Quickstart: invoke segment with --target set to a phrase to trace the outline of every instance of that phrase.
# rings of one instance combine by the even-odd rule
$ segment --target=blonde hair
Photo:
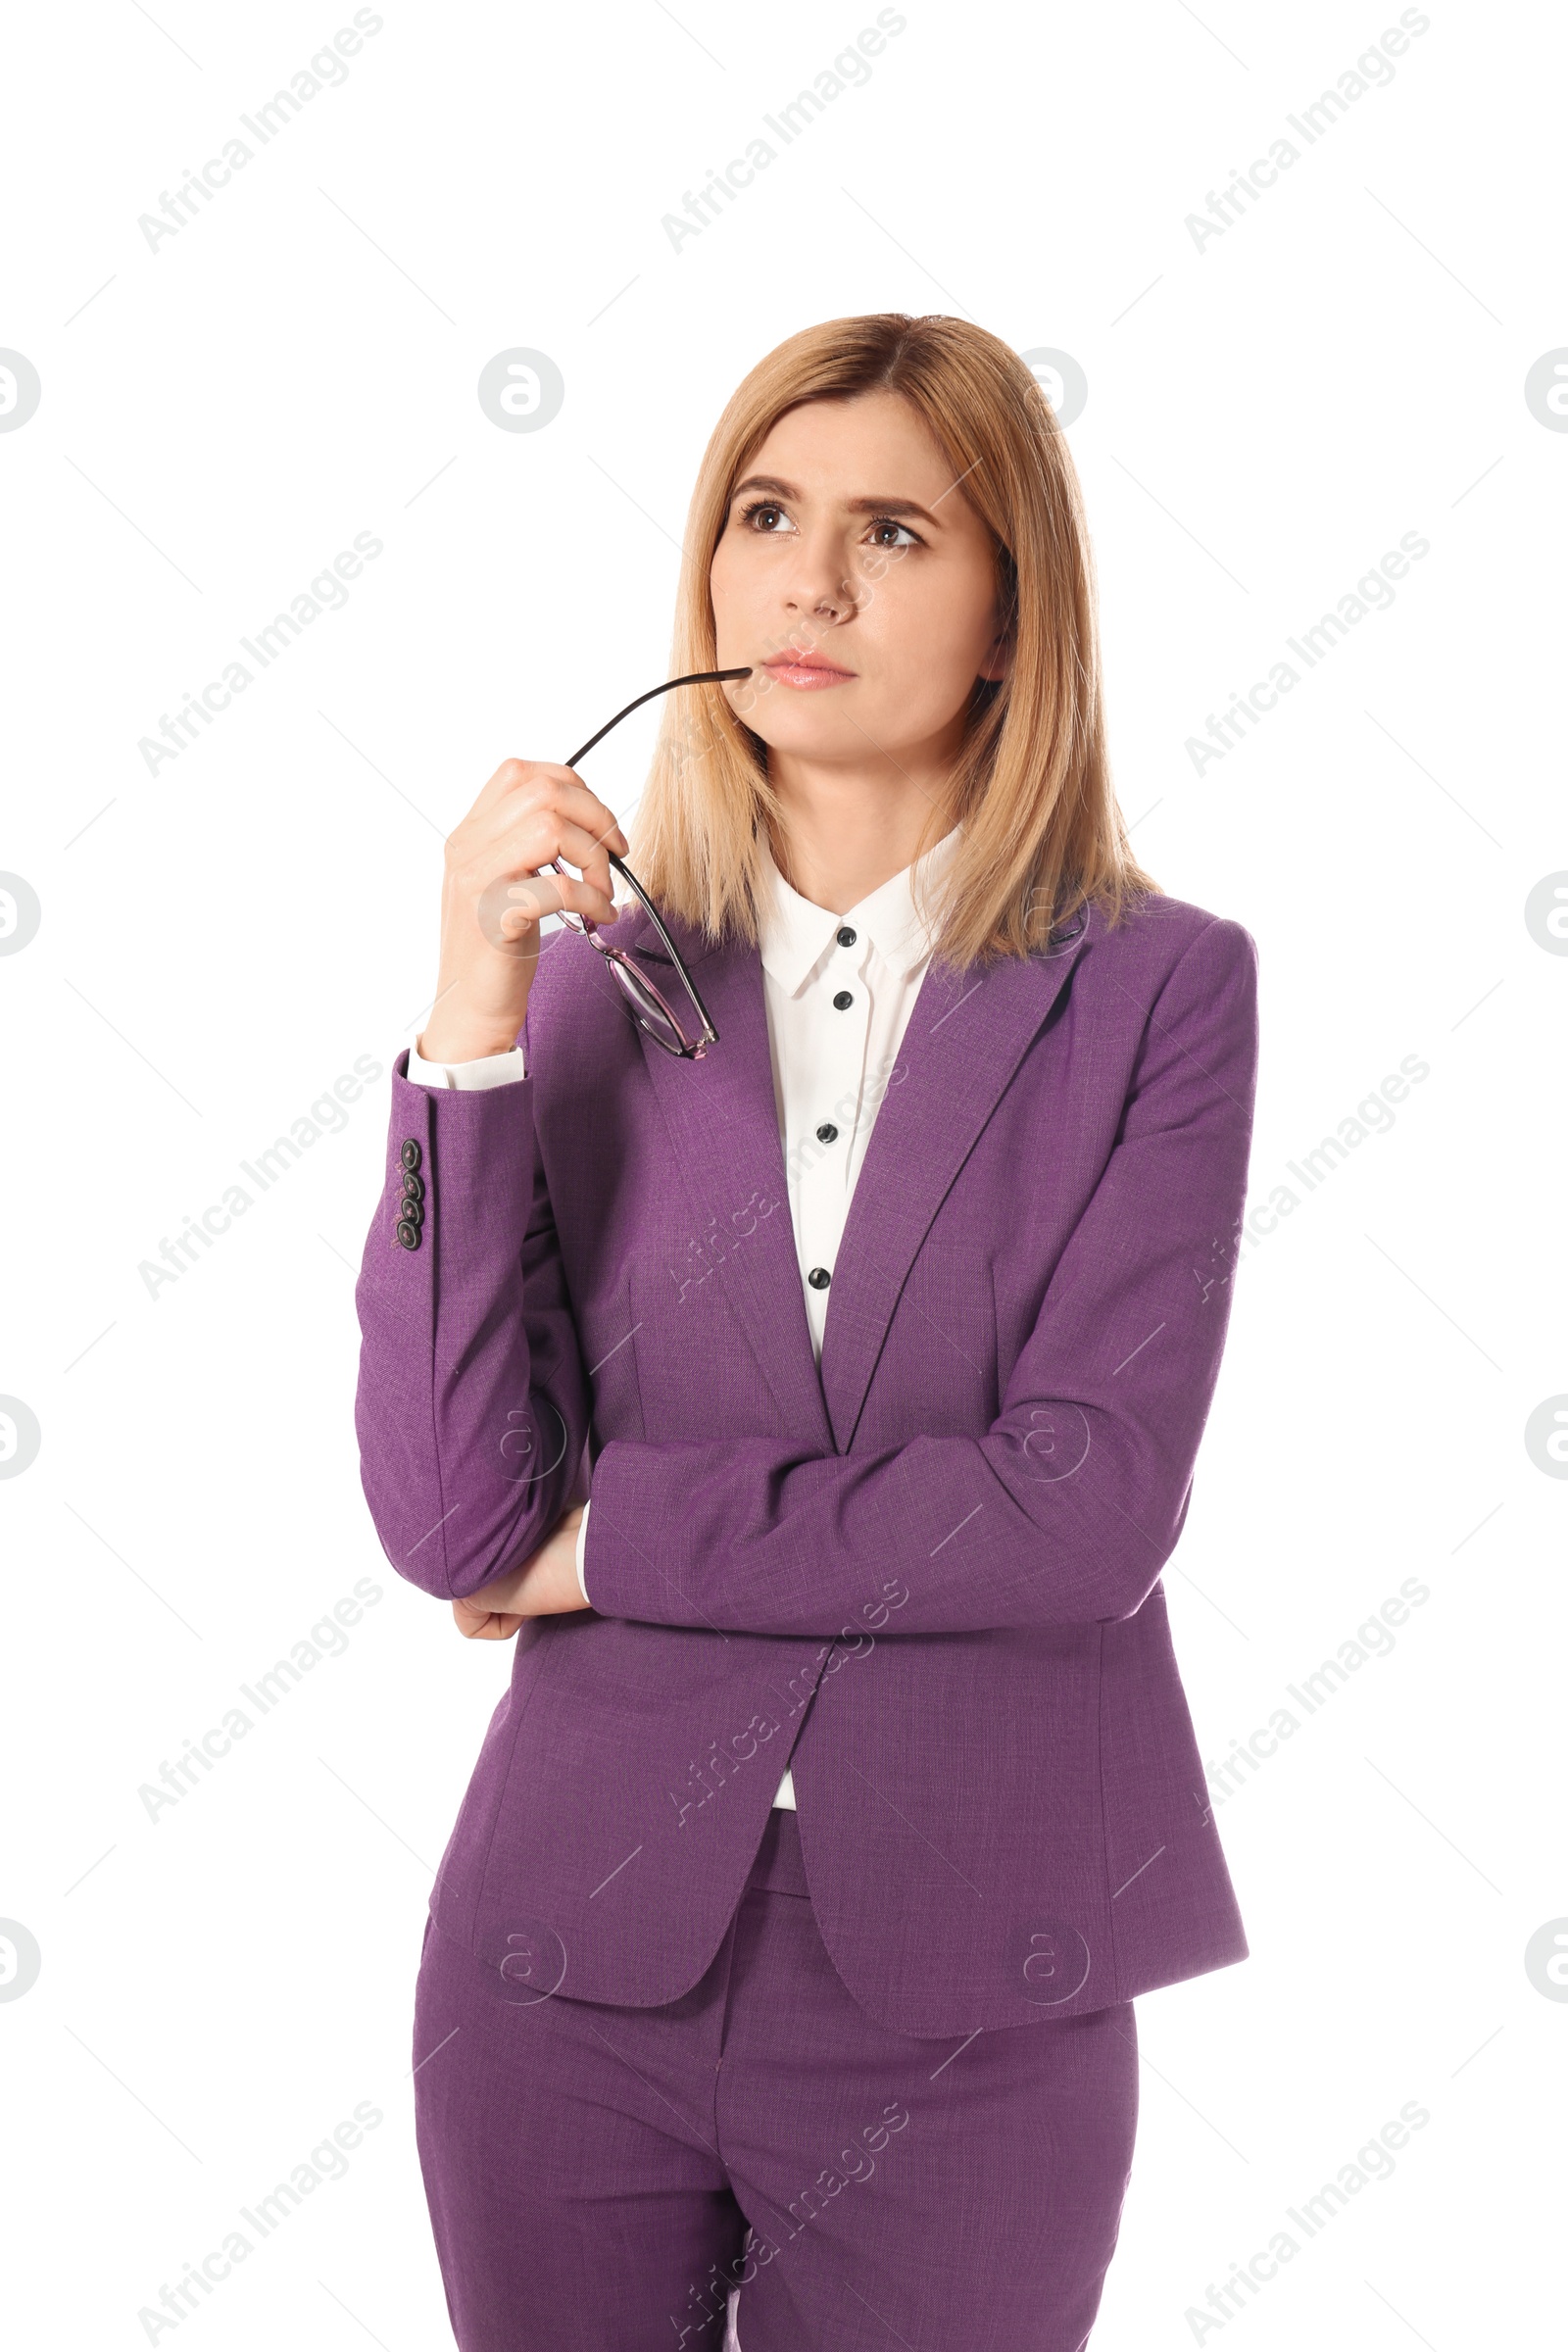
[[[733,393],[710,439],[694,488],[677,598],[671,675],[718,666],[709,572],[737,482],[781,415],[802,402],[888,390],[904,395],[920,414],[995,544],[1001,619],[1013,638],[1007,678],[976,684],[947,807],[934,808],[919,845],[923,851],[958,823],[963,837],[945,881],[936,956],[955,966],[1036,951],[1088,901],[1115,924],[1128,903],[1160,888],[1134,860],[1105,758],[1093,559],[1077,473],[1051,406],[1027,366],[998,337],[958,318],[889,313],[825,321],[788,338],[755,367]],[[713,939],[757,940],[769,826],[782,842],[788,835],[761,743],[714,685],[672,692],[632,829],[630,862],[654,900]]]

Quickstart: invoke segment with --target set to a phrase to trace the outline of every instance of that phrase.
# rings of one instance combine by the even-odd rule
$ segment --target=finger
[[[503,840],[492,854],[516,880],[527,881],[549,862],[564,860],[579,869],[609,908],[613,906],[613,880],[607,853],[587,831],[551,810],[518,827],[514,834]]]
[[[610,906],[613,901],[613,886],[608,852],[596,835],[552,805],[534,808],[509,822],[497,811],[487,840],[470,861],[480,869],[509,879],[525,880],[553,859],[564,858],[583,871]],[[597,919],[612,919],[601,911]]]
[[[527,841],[530,835],[550,842],[545,855],[564,858],[573,865],[588,873],[608,895],[612,884],[607,849],[596,834],[570,816],[553,809],[544,824],[525,824],[517,830],[519,844]]]
[[[573,773],[560,764],[527,760],[513,756],[503,760],[481,789],[474,802],[472,814],[487,811],[520,789],[542,777],[554,776],[567,778]]]
[[[561,804],[564,812],[572,816],[603,847],[624,856],[629,847],[627,838],[614,813],[573,769],[560,771],[568,783]]]
[[[549,877],[562,894],[567,909],[600,926],[613,924],[620,914],[612,898],[586,877],[577,878],[565,873]]]
[[[481,796],[479,806],[500,806],[516,793],[530,787],[550,786],[549,803],[564,817],[580,824],[598,843],[624,856],[629,844],[614,814],[574,770],[558,763],[514,760],[504,763]],[[499,786],[492,798],[491,785]]]
[[[505,1612],[485,1611],[483,1622],[470,1627],[468,1638],[483,1640],[504,1640],[513,1638],[522,1620],[520,1616]]]
[[[484,898],[504,938],[514,942],[526,935],[528,929],[547,915],[569,911],[597,924],[612,924],[618,916],[612,898],[589,882],[566,873],[545,872],[495,885]]]
[[[611,906],[613,903],[613,880],[607,851],[594,836],[573,823],[563,823],[560,828],[561,846],[554,854],[579,868],[583,877]]]

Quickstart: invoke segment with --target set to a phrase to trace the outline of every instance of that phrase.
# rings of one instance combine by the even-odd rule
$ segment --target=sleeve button
[[[416,1140],[411,1138],[404,1141],[401,1147],[401,1160],[403,1167],[411,1172],[416,1171],[420,1167],[422,1157],[420,1146]]]
[[[419,1245],[419,1234],[417,1226],[406,1218],[401,1218],[395,1228],[397,1242],[406,1250],[416,1250]]]

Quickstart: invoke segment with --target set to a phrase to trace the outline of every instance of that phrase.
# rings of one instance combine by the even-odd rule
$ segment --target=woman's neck
[[[788,773],[772,777],[782,808],[782,838],[771,836],[772,854],[781,873],[801,897],[830,912],[844,913],[914,861],[922,841],[940,839],[952,822],[932,819],[942,801],[928,785],[908,775],[846,780]]]

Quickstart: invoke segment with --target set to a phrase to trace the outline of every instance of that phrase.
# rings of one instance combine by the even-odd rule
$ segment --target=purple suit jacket
[[[426,1090],[394,1065],[387,1174],[356,1291],[363,1340],[356,1418],[366,1497],[392,1567],[434,1596],[466,1596],[527,1554],[592,1483],[584,1575],[594,1609],[527,1622],[430,1897],[435,1919],[525,1998],[564,1994],[633,2007],[673,2002],[705,1974],[743,1889],[787,1758],[813,1904],[828,1952],[860,2006],[892,2030],[934,2036],[1074,2015],[1247,1956],[1169,1635],[1160,1572],[1179,1539],[1229,1316],[1256,1082],[1256,947],[1244,927],[1161,898],[1109,928],[1096,909],[1046,955],[925,978],[871,1137],[834,1272],[820,1369],[813,1358],[788,1204],[758,952],[672,925],[721,1035],[700,1065],[670,1058],[641,1034],[589,943],[562,934],[542,960],[527,1011],[527,1079],[484,1093]],[[416,1248],[395,1239],[402,1145],[415,1141],[426,1189]],[[653,931],[636,908],[609,936],[643,953]]]

